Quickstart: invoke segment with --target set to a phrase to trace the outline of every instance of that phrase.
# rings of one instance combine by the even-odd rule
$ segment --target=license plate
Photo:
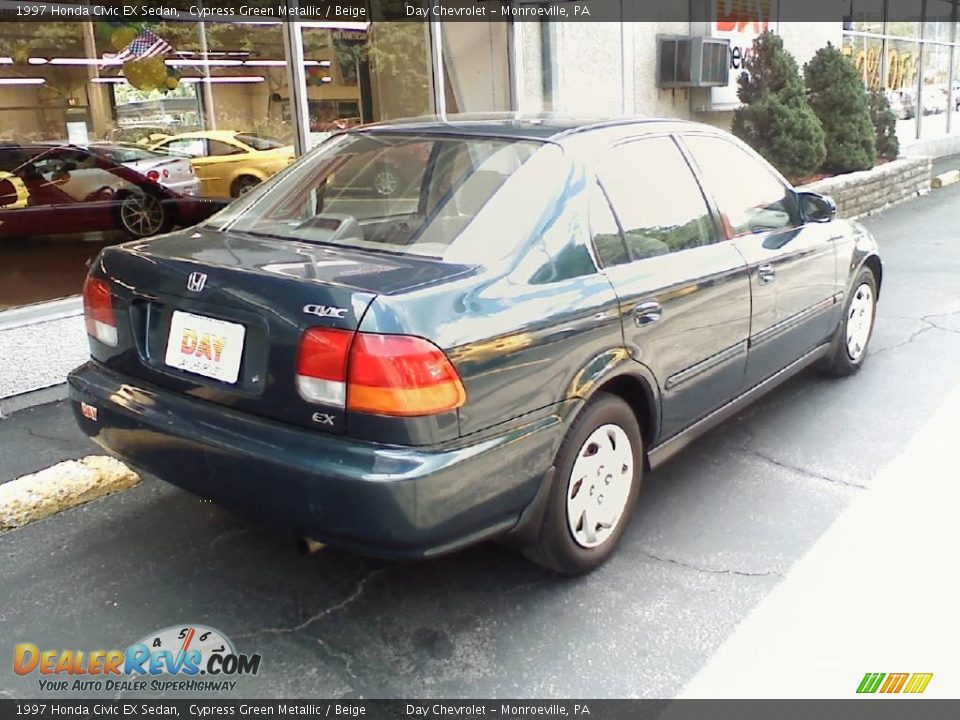
[[[173,311],[165,359],[166,365],[231,384],[237,382],[243,350],[245,327],[239,324],[180,311]]]

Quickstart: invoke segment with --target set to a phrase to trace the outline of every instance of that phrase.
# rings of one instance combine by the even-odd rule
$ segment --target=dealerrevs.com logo
[[[262,657],[258,654],[238,654],[230,640],[218,630],[200,625],[171,626],[149,635],[124,649],[100,650],[42,649],[32,642],[16,644],[14,654],[14,672],[21,676],[38,675],[39,690],[44,691],[228,691],[235,689],[237,682],[233,677],[258,674]]]

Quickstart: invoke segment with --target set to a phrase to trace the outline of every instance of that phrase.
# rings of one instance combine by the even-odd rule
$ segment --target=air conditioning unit
[[[729,82],[730,58],[730,39],[695,36],[658,36],[658,87],[663,88],[705,87],[726,86]]]

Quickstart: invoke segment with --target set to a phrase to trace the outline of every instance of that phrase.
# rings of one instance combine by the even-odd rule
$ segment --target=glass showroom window
[[[947,133],[951,49],[950,46],[925,42],[924,47],[922,88],[920,93],[922,118],[921,123],[921,137],[935,137]]]
[[[329,23],[301,23],[307,105],[309,120],[308,146],[315,146],[339,129],[374,122],[434,113],[433,89],[434,85],[430,27],[428,23],[380,22],[333,22]],[[380,180],[386,193],[393,181],[385,171]]]
[[[918,137],[929,138],[960,131],[960,124],[950,121],[956,110],[960,87],[953,91],[951,80],[958,52],[957,9],[953,0],[853,0],[845,21],[844,52],[856,64],[869,88],[883,88],[898,119],[897,130],[900,140],[908,142]]]
[[[217,23],[139,23],[135,26],[82,21],[57,23],[0,23],[0,198],[0,309],[78,294],[88,266],[102,246],[194,224],[289,164],[293,160],[292,129],[284,109],[289,94],[280,25]]]

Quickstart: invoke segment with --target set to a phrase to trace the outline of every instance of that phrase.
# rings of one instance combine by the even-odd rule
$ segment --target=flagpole
[[[199,38],[200,42],[201,56],[204,61],[202,65],[204,80],[201,91],[204,110],[204,114],[206,117],[206,130],[216,130],[217,126],[213,103],[213,85],[211,80],[206,30],[204,21],[199,21]],[[202,0],[197,3],[202,10],[203,5]]]

